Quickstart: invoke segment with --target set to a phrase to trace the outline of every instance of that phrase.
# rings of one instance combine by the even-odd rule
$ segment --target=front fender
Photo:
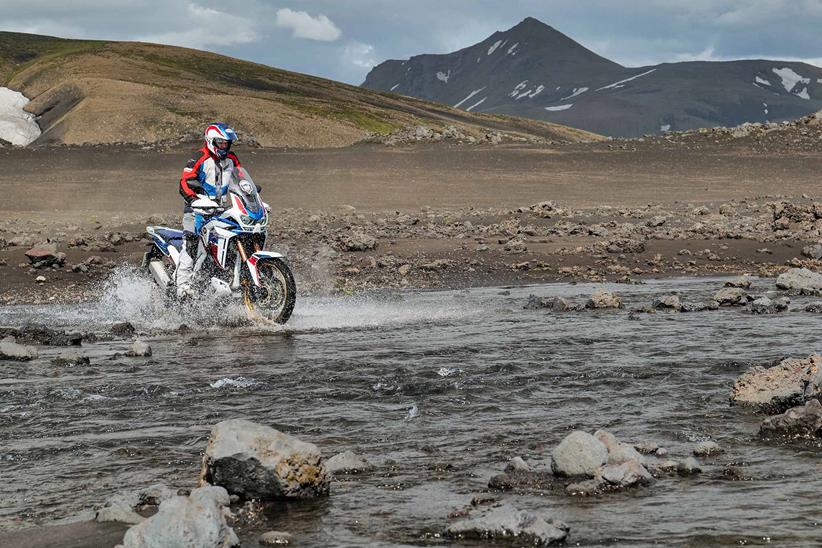
[[[282,254],[270,251],[259,251],[248,257],[246,264],[253,282],[256,286],[260,286],[260,282],[258,268],[258,263],[271,259],[281,259],[285,257]]]

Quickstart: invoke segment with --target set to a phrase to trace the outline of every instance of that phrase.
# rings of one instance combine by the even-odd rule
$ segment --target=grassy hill
[[[488,129],[564,141],[597,139],[597,135],[555,124],[494,115],[476,115],[414,98],[369,90],[197,50],[144,43],[74,40],[0,31],[0,85],[21,91],[32,100],[26,109],[37,115],[43,134],[35,144],[54,143],[79,144],[159,142],[198,137],[206,122],[224,120],[237,128],[241,135],[253,136],[261,146],[334,147],[351,145],[372,133],[386,134],[411,125],[424,124],[435,128],[453,124],[469,134],[478,134]]]

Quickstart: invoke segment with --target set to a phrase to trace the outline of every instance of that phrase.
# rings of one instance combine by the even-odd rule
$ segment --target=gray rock
[[[523,308],[528,310],[547,309],[556,312],[561,312],[573,310],[575,306],[569,301],[561,297],[538,297],[535,295],[529,295],[528,299]]]
[[[761,423],[759,434],[763,437],[815,438],[822,438],[822,403],[818,400],[814,399],[809,401],[803,406],[788,409],[785,413],[767,418]]]
[[[788,358],[772,368],[755,367],[750,369],[737,378],[731,392],[730,399],[732,405],[750,406],[767,413],[780,413],[791,407],[804,404],[808,399],[821,397],[822,393],[822,356],[814,355],[807,358]]]
[[[822,313],[822,302],[812,302],[814,303],[810,303],[803,309],[807,312],[814,313]]]
[[[559,445],[552,451],[552,470],[556,475],[567,476],[584,476],[593,477],[599,468],[608,462],[608,452],[606,446],[594,436],[582,431],[574,431],[563,439]]]
[[[697,474],[701,473],[701,469],[699,463],[694,457],[688,457],[682,461],[678,463],[677,468],[677,473],[684,476]]]
[[[778,276],[776,282],[777,288],[805,295],[817,295],[822,294],[822,275],[805,268],[794,268]]]
[[[594,292],[586,304],[586,308],[593,309],[612,309],[623,308],[623,304],[620,298],[615,294],[606,290],[601,289]]]
[[[361,232],[355,231],[348,235],[340,238],[340,242],[341,248],[345,251],[350,251],[355,252],[372,250],[377,247],[377,241],[374,237]]]
[[[597,473],[596,478],[601,480],[611,486],[617,488],[623,488],[647,484],[652,482],[653,478],[649,471],[641,464],[635,460],[630,460],[617,465],[611,464],[602,467]]]
[[[605,482],[600,479],[591,479],[569,484],[566,488],[566,493],[573,496],[589,496],[601,493],[605,484]]]
[[[62,266],[65,262],[66,254],[56,251],[56,246],[52,245],[48,245],[30,249],[24,253],[34,268],[44,268],[54,266],[52,265]]]
[[[278,531],[270,531],[262,534],[258,539],[258,543],[263,546],[283,546],[291,544],[293,540],[293,537],[290,533]]]
[[[764,296],[754,300],[751,304],[751,312],[754,314],[774,314],[785,311],[787,310],[790,303],[789,299],[785,297],[781,297],[773,300],[766,296]]]
[[[817,260],[822,259],[822,244],[817,243],[817,244],[804,247],[802,251],[802,255],[809,258]]]
[[[711,456],[716,455],[723,452],[723,450],[716,442],[710,441],[702,441],[695,446],[692,453],[696,456]]]
[[[350,451],[346,451],[332,457],[325,462],[325,467],[327,472],[332,475],[353,474],[371,470],[374,468],[365,458]]]
[[[104,506],[96,512],[94,520],[98,522],[116,522],[134,524],[142,522],[145,518],[136,512],[139,508],[147,505],[156,506],[177,495],[175,491],[161,484],[156,484],[139,490],[116,495],[107,501]]]
[[[112,334],[123,337],[130,337],[135,333],[135,329],[133,325],[129,322],[119,322],[121,323],[116,323],[111,326],[111,330]]]
[[[122,548],[229,548],[240,544],[238,537],[225,520],[228,513],[229,496],[225,489],[210,485],[205,485],[194,490],[189,497],[175,496],[162,502],[156,514],[129,529],[124,535]]]
[[[532,470],[531,466],[526,463],[521,457],[518,456],[511,459],[506,466],[504,470],[506,473],[517,472],[528,472]]]
[[[546,513],[535,514],[518,510],[509,504],[505,503],[500,503],[490,506],[480,507],[471,512],[467,517],[450,524],[445,531],[446,537],[461,539],[504,540],[514,540],[519,544],[524,544],[538,546],[544,546],[563,541],[567,536],[569,527]]]
[[[750,276],[744,275],[725,282],[724,287],[734,288],[749,289],[752,284],[752,280]]]
[[[21,345],[16,343],[16,339],[11,335],[0,340],[0,360],[23,361],[29,361],[38,357],[38,351],[35,347]]]
[[[632,445],[620,442],[614,435],[609,432],[602,430],[598,430],[593,436],[604,444],[608,452],[608,458],[607,463],[611,465],[619,465],[632,460],[644,465],[645,459]]]
[[[717,302],[721,306],[741,306],[747,304],[748,300],[748,294],[743,289],[734,287],[729,287],[718,290],[712,299]]]
[[[315,445],[304,442],[272,428],[241,419],[219,422],[212,430],[203,460],[202,477],[204,481],[225,487],[231,493],[246,499],[268,500],[284,497],[305,498],[329,494],[329,479],[320,451]]]
[[[655,298],[652,304],[652,307],[658,310],[668,310],[678,312],[683,311],[683,305],[680,299],[677,295],[667,295],[661,297]]]
[[[150,345],[139,339],[134,342],[129,350],[125,355],[132,357],[149,357],[153,354]]]

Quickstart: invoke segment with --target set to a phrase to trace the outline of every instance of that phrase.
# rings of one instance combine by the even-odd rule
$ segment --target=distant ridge
[[[392,92],[439,102],[472,112],[506,114],[560,123],[606,135],[628,137],[701,127],[735,126],[741,123],[790,120],[822,110],[822,69],[804,63],[760,60],[665,63],[648,67],[627,68],[596,54],[550,26],[529,16],[509,30],[496,32],[478,44],[445,55],[419,55],[406,60],[388,60],[372,69],[363,84],[365,88]]]

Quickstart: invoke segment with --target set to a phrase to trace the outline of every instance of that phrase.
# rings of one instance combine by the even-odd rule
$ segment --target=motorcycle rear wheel
[[[266,260],[258,264],[258,272],[260,280],[260,287],[248,286],[244,289],[244,303],[250,313],[260,315],[267,320],[282,324],[286,323],[291,316],[296,302],[296,286],[292,272],[284,260],[274,258]]]

